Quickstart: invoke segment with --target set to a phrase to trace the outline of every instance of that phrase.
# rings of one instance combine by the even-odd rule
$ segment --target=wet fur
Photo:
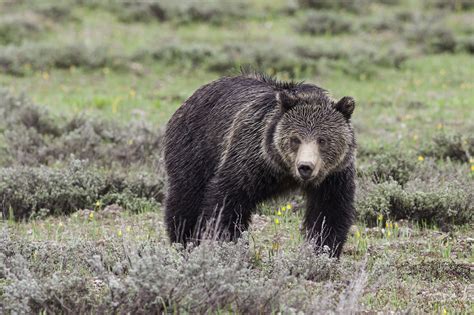
[[[303,189],[307,199],[307,208],[304,221],[307,237],[315,240],[317,245],[329,245],[335,256],[339,255],[354,217],[354,160],[355,140],[350,121],[336,109],[335,103],[324,89],[310,84],[278,81],[266,75],[257,73],[244,73],[238,76],[222,78],[201,87],[179,108],[168,123],[165,138],[165,158],[169,184],[166,205],[166,223],[169,236],[172,242],[185,243],[200,237],[201,228],[219,216],[219,237],[234,239],[249,226],[251,215],[259,203],[296,189]],[[295,177],[288,162],[289,152],[281,148],[288,139],[285,122],[293,128],[305,129],[312,121],[304,121],[304,117],[314,111],[315,106],[319,106],[318,112],[327,123],[344,121],[343,136],[349,139],[349,144],[331,155],[336,160],[327,162],[324,176],[310,183],[304,183]]]

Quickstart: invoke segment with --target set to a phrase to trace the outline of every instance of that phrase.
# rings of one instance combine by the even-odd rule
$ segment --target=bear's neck
[[[277,125],[280,120],[283,114],[277,109],[272,114],[268,116],[268,120],[266,124],[266,128],[264,129],[262,150],[263,150],[262,154],[266,160],[267,164],[272,168],[275,173],[287,173],[290,171],[288,167],[281,157],[274,140],[276,131]]]

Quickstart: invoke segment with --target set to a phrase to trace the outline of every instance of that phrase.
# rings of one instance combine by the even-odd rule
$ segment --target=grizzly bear
[[[304,223],[306,237],[314,242],[318,248],[331,249],[332,255],[339,257],[354,217],[355,171],[355,155],[356,143],[351,118],[355,105],[353,98],[345,97],[337,101],[331,98],[326,90],[311,84],[279,81],[264,74],[244,72],[238,76],[222,78],[201,87],[177,110],[168,123],[165,135],[165,160],[168,182],[165,216],[168,234],[172,242],[186,243],[199,240],[203,236],[202,232],[212,222],[219,239],[235,239],[249,226],[251,215],[261,202],[300,188],[306,199]]]

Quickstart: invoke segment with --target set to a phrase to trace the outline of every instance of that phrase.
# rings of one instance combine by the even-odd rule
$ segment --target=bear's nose
[[[314,165],[310,163],[302,163],[298,165],[298,171],[302,179],[306,180],[310,178],[312,174],[314,167]]]

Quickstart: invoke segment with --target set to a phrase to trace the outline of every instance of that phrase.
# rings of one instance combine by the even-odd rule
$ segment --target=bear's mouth
[[[300,177],[298,176],[297,175],[296,180],[299,184],[300,188],[304,189],[311,188],[311,187],[314,188],[318,186],[323,182],[324,178],[325,177],[321,175],[323,174],[319,174],[306,180],[304,180]]]
[[[296,169],[294,173],[295,178],[299,181],[303,183],[306,183],[314,181],[318,179],[319,177],[319,172],[315,174],[312,174],[308,176],[304,176],[299,173],[298,169]]]

